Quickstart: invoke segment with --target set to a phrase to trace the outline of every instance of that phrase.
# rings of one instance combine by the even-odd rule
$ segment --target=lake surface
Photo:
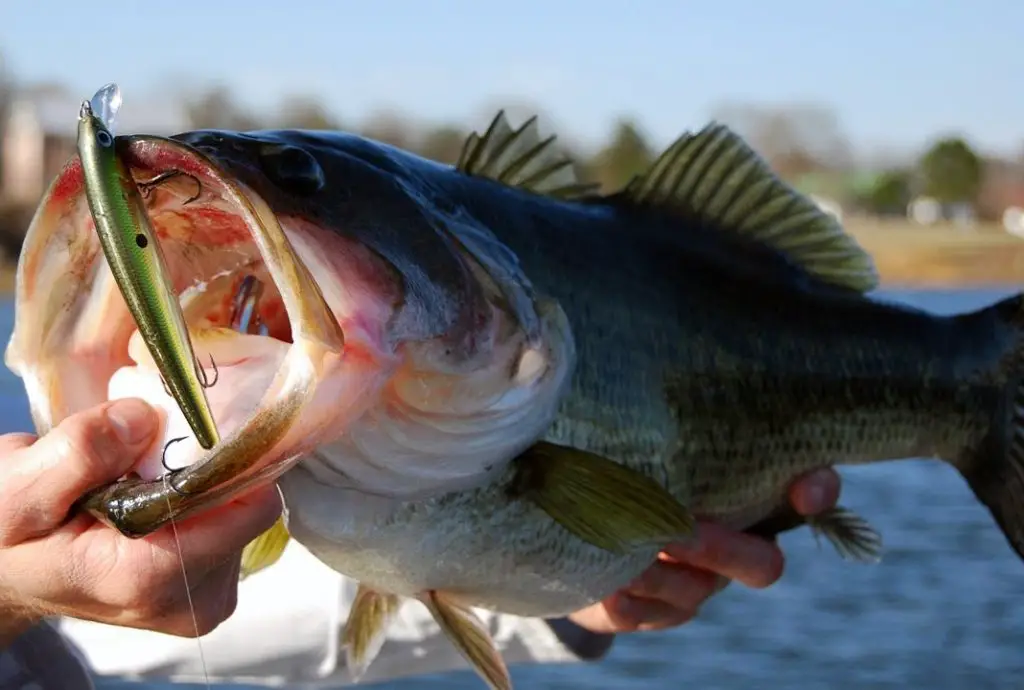
[[[600,664],[513,668],[517,688],[544,690],[572,687],[624,690],[675,687],[730,690],[760,688],[839,689],[864,688],[1024,688],[1024,568],[988,515],[953,469],[930,461],[901,461],[873,467],[844,470],[843,503],[868,518],[883,535],[887,551],[881,565],[869,566],[843,562],[827,544],[819,548],[806,528],[781,537],[788,563],[782,580],[769,590],[753,591],[734,585],[707,604],[699,620],[669,632],[628,635],[620,638],[607,659]],[[1010,291],[978,290],[954,292],[905,291],[884,293],[879,298],[901,301],[936,312],[966,311],[993,302]],[[32,429],[21,383],[4,368],[0,372],[0,433]],[[371,687],[417,690],[479,690],[479,681],[467,672]],[[13,316],[10,302],[0,303],[0,336],[6,345]]]

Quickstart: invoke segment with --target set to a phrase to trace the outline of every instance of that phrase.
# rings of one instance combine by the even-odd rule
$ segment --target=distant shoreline
[[[917,226],[904,221],[884,221],[854,218],[846,221],[847,229],[873,257],[880,273],[883,289],[933,289],[937,290],[1010,288],[1024,284],[1024,239],[1007,233],[997,226],[983,226],[973,229],[960,229],[953,226]],[[12,297],[14,293],[16,265],[13,261],[0,262],[0,297]]]
[[[939,289],[955,289],[1011,287],[1024,284],[1024,239],[1010,234],[997,225],[983,225],[968,229],[950,225],[918,226],[908,222],[852,219],[846,221],[847,229],[874,259],[884,288]]]

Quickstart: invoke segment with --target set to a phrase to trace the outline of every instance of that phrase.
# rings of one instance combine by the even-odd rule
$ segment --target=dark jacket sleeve
[[[615,638],[614,634],[598,634],[585,629],[575,624],[567,618],[557,618],[546,621],[563,645],[579,658],[585,661],[595,661],[603,658],[611,648]]]
[[[0,690],[94,690],[94,686],[84,664],[55,628],[44,621],[29,629],[5,649],[0,649]]]

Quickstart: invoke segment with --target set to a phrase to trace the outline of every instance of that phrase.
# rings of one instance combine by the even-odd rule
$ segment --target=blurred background
[[[456,160],[467,132],[485,128],[499,107],[509,111],[513,125],[537,112],[542,129],[574,155],[581,176],[613,191],[643,169],[676,137],[716,119],[734,126],[789,181],[839,217],[875,256],[885,284],[878,296],[945,313],[977,308],[1017,289],[1024,269],[1024,56],[1019,45],[1024,5],[1005,0],[811,2],[807,0],[684,2],[472,1],[290,2],[12,2],[0,2],[0,280],[8,293],[24,230],[47,184],[73,153],[77,106],[105,82],[118,81],[125,97],[117,133],[169,134],[194,128],[346,128],[447,163]],[[515,669],[521,687],[886,688],[1024,688],[1024,591],[1021,564],[958,476],[949,468],[917,460],[845,472],[844,503],[868,516],[887,538],[887,559],[875,568],[845,564],[827,547],[819,550],[807,530],[784,536],[788,569],[780,584],[762,593],[732,587],[709,604],[700,620],[676,631],[624,637],[602,665]],[[0,373],[0,432],[30,429],[22,384],[5,370]],[[477,687],[474,676],[455,674],[394,687]],[[0,301],[0,334],[6,342],[14,317],[10,296]]]

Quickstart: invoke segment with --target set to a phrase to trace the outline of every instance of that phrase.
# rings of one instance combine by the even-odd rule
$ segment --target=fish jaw
[[[224,174],[212,160],[183,143],[156,137],[118,138],[119,151],[137,179],[148,179],[172,169],[186,174],[150,192],[147,208],[169,261],[175,292],[199,294],[183,306],[194,342],[212,346],[222,358],[208,378],[222,377],[222,388],[207,391],[223,440],[204,454],[193,441],[168,451],[169,465],[183,468],[171,475],[164,474],[163,443],[155,443],[133,476],[84,497],[82,507],[129,536],[149,534],[168,520],[221,504],[256,486],[271,483],[310,450],[347,427],[386,379],[391,357],[371,329],[364,328],[359,304],[327,305],[317,281],[338,282],[339,275],[313,275],[296,252],[279,218],[252,189]],[[155,374],[130,356],[135,327],[103,256],[85,200],[80,161],[76,157],[54,180],[30,225],[19,262],[16,287],[16,325],[5,354],[6,365],[23,379],[37,431],[42,435],[71,415],[114,397],[133,395],[145,398],[163,411],[163,442],[180,427],[180,413]],[[253,346],[255,336],[217,332],[216,317],[200,309],[211,305],[211,293],[223,288],[223,304],[231,301],[232,275],[255,272],[275,288],[267,307],[278,306],[269,342]],[[365,296],[368,312],[386,312],[393,298],[386,291]],[[196,181],[201,185],[201,198],[189,206],[180,203],[194,194]],[[203,345],[195,352],[200,361],[209,361]],[[344,337],[349,324],[353,338]],[[365,268],[351,267],[356,275]]]

